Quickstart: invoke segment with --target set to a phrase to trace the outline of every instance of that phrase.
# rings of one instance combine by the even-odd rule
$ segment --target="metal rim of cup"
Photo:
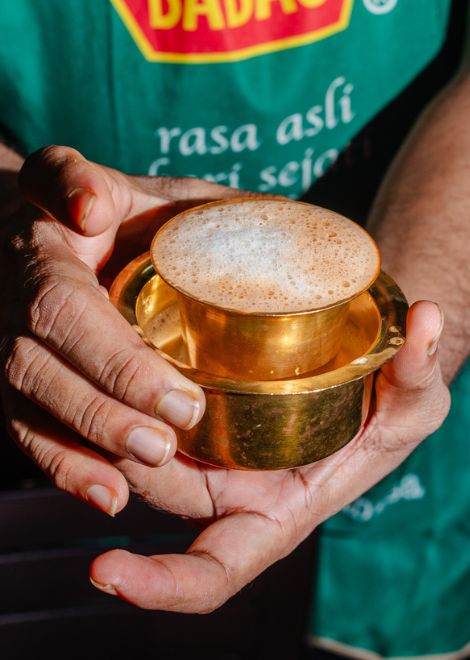
[[[289,379],[266,381],[235,380],[206,373],[178,361],[146,340],[152,348],[188,378],[206,389],[219,390],[236,394],[287,395],[316,392],[338,386],[364,377],[377,370],[393,357],[405,341],[406,316],[408,305],[403,293],[391,277],[382,271],[369,290],[380,314],[380,327],[376,342],[361,358],[334,370],[315,375],[300,376]],[[110,300],[131,325],[137,326],[135,307],[138,295],[148,280],[156,274],[149,253],[145,253],[132,261],[120,272],[114,281],[110,290]],[[365,363],[362,358],[368,358]]]

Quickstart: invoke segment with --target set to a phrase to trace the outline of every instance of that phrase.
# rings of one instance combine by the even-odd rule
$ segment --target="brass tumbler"
[[[159,230],[152,242],[151,253],[154,268],[167,285],[174,290],[180,314],[181,332],[186,351],[185,361],[191,366],[214,375],[235,379],[254,380],[274,380],[294,377],[314,371],[332,360],[340,349],[343,334],[351,302],[371,286],[380,272],[380,259],[377,248],[374,244],[377,256],[377,269],[370,281],[353,295],[325,307],[290,313],[254,313],[226,308],[195,297],[167,280],[159,269],[158,261],[154,257],[156,245],[173,223],[196,223],[209,207],[211,211],[219,207],[238,208],[241,204],[256,218],[258,206],[263,207],[268,203],[272,204],[278,217],[283,217],[284,207],[313,208],[308,204],[289,200],[241,198],[215,202],[182,212],[174,217]],[[373,243],[368,234],[365,239]]]
[[[344,446],[360,432],[368,413],[374,373],[399,350],[404,341],[407,304],[403,294],[393,280],[383,272],[368,290],[350,302],[343,328],[339,350],[329,362],[307,374],[274,380],[263,380],[257,377],[232,378],[200,369],[189,364],[183,338],[182,324],[176,294],[155,272],[148,253],[132,261],[117,277],[110,291],[110,299],[125,318],[132,324],[147,343],[178,370],[203,388],[206,398],[206,412],[201,421],[189,431],[177,429],[178,447],[181,452],[199,461],[226,468],[268,470],[296,467],[322,459]]]
[[[262,380],[274,380],[298,375],[314,370],[331,360],[339,350],[350,301],[324,309],[301,313],[264,315],[237,312],[200,301],[177,292],[177,298],[181,321],[182,335],[186,350],[188,363],[192,366],[210,373],[231,378]]]

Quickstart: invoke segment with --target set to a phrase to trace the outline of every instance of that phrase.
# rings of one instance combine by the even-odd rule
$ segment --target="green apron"
[[[49,143],[73,145],[89,158],[134,174],[194,175],[237,187],[298,197],[329,169],[356,134],[424,69],[443,45],[451,0],[127,0],[1,0],[0,11],[0,126],[27,153]],[[470,618],[464,616],[466,601],[470,595],[470,557],[464,553],[470,496],[464,487],[468,466],[466,393],[470,386],[468,367],[454,384],[454,408],[444,428],[417,450],[402,467],[326,524],[322,535],[319,577],[311,621],[311,637],[320,645],[340,644],[388,656],[444,653],[458,650],[470,640]]]
[[[346,655],[357,649],[365,651],[353,656],[368,658],[370,650],[385,657],[424,656],[436,653],[446,657],[464,657],[452,654],[468,645],[470,655],[470,556],[468,549],[470,534],[470,364],[468,362],[452,386],[452,410],[444,425],[421,445],[401,466],[376,486],[325,524],[320,539],[317,596],[311,619],[311,641],[317,645]]]

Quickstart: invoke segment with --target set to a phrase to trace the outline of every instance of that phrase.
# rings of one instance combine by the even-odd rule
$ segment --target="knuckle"
[[[20,445],[26,450],[28,445],[27,439],[29,430],[27,425],[19,418],[14,414],[6,415],[6,425],[7,431],[11,438]]]
[[[59,145],[52,144],[44,147],[40,149],[31,156],[31,159],[35,159],[40,162],[45,162],[47,163],[59,161],[63,155],[64,148]]]
[[[82,406],[77,409],[72,425],[84,437],[99,444],[103,444],[109,422],[112,417],[113,411],[113,404],[100,395],[96,395],[91,398]]]
[[[4,225],[1,232],[3,252],[10,258],[10,261],[19,255],[23,255],[27,245],[24,233],[18,226]]]
[[[80,287],[75,287],[70,279],[54,274],[48,274],[37,283],[28,308],[27,321],[28,329],[35,335],[59,349],[64,348],[68,340],[73,334],[86,308],[86,300]]]
[[[15,263],[15,259],[19,255],[23,255],[27,245],[25,234],[25,226],[26,224],[24,216],[20,220],[15,216],[12,221],[3,224],[0,230],[0,238],[3,251],[9,262],[9,266]]]
[[[44,366],[44,359],[41,358],[38,345],[33,342],[30,338],[24,337],[17,337],[12,342],[10,353],[5,362],[4,373],[5,379],[8,384],[15,389],[22,392],[30,392],[35,390],[38,384],[37,380]]]
[[[42,445],[37,435],[25,419],[17,411],[7,417],[7,429],[10,435],[13,439],[22,449],[27,455],[31,457],[38,466],[43,470],[42,453],[41,449]]]
[[[70,489],[71,477],[73,470],[73,464],[67,450],[60,450],[49,448],[42,451],[38,451],[40,457],[37,457],[38,463],[46,474],[55,484],[59,488],[66,491]]]
[[[70,175],[75,175],[84,169],[87,165],[87,161],[79,151],[71,147],[52,145],[49,149],[43,156],[42,162],[45,167],[52,172],[52,177],[56,184],[67,187],[67,183]]]
[[[39,190],[39,177],[46,175],[58,180],[62,179],[63,169],[68,163],[79,162],[84,160],[83,156],[76,150],[70,147],[58,145],[48,145],[31,154],[26,160],[19,174],[19,186],[27,197],[35,197]]]
[[[26,281],[26,285],[29,281],[34,282],[36,277],[41,277],[44,267],[48,265],[46,241],[47,231],[56,231],[55,226],[44,222],[44,213],[32,207],[26,210],[20,217],[14,217],[14,221],[6,224],[4,236],[6,252],[10,258],[10,262]]]
[[[55,145],[48,145],[34,152],[27,157],[19,173],[19,177],[18,179],[20,187],[27,196],[34,188],[36,184],[35,177],[39,170],[50,163],[55,161],[54,155],[57,148]]]
[[[47,461],[44,460],[46,453],[41,440],[25,418],[17,411],[7,417],[7,430],[10,436],[16,444],[48,477],[50,476],[47,470]]]
[[[108,356],[102,369],[98,379],[104,389],[111,393],[119,400],[124,400],[134,384],[142,375],[145,369],[144,351],[145,347],[132,347],[132,352],[129,348],[121,349]]]
[[[42,337],[47,336],[48,330],[44,330],[44,325],[48,328],[51,321],[51,315],[56,316],[67,303],[68,293],[62,285],[62,282],[56,277],[47,273],[41,273],[34,284],[34,289],[28,309],[28,328],[35,334]]]
[[[38,164],[55,165],[64,161],[70,158],[80,156],[79,152],[71,147],[52,144],[44,147],[33,153],[29,158],[27,162],[31,164]]]
[[[42,214],[32,207],[18,215],[14,215],[2,225],[0,232],[0,246],[2,250],[2,256],[1,265],[2,273],[6,279],[5,286],[1,293],[4,305],[4,313],[18,315],[18,304],[28,299],[30,285],[41,275],[42,263],[46,261],[40,254],[45,252],[44,230],[45,226]]]

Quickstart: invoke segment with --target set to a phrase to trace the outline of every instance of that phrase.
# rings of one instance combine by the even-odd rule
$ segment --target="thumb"
[[[137,215],[164,202],[153,193],[134,185],[132,179],[117,171],[86,160],[79,152],[71,148],[59,146],[50,146],[37,151],[27,158],[19,175],[19,185],[26,198],[33,204],[78,233],[89,236],[97,236],[114,226],[117,230],[120,223],[131,215]]]
[[[409,311],[407,321],[407,338],[405,344],[392,361],[383,367],[376,380],[376,392],[377,398],[376,409],[382,428],[394,429],[396,437],[401,437],[403,431],[407,430],[410,445],[421,440],[439,428],[448,413],[450,405],[450,396],[449,391],[442,378],[437,348],[443,328],[443,316],[438,305],[428,301],[421,301],[412,305]]]
[[[392,361],[385,366],[382,371],[390,385],[405,390],[416,390],[426,388],[434,378],[439,368],[437,354],[438,345],[444,326],[444,316],[438,305],[429,301],[421,301],[413,304],[410,308],[407,318],[407,336],[405,344]]]

